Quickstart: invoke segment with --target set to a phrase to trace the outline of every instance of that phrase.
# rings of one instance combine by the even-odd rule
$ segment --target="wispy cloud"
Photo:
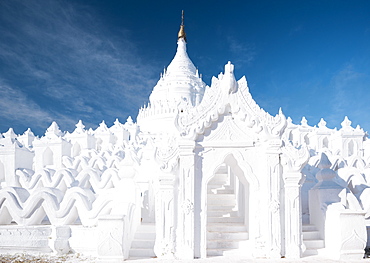
[[[255,59],[256,53],[254,45],[240,41],[234,37],[228,36],[227,38],[227,42],[229,46],[229,48],[231,52],[235,57],[235,63],[239,64],[240,65],[250,65],[251,62]]]
[[[331,106],[331,113],[328,117],[328,121],[333,122],[340,120],[347,116],[354,121],[354,125],[358,124],[363,125],[366,130],[369,130],[370,124],[363,121],[370,117],[370,114],[366,113],[369,116],[365,116],[364,112],[369,112],[370,108],[368,101],[366,97],[370,98],[367,91],[370,89],[370,75],[355,70],[354,65],[347,65],[336,73],[332,78],[330,84],[330,88],[332,96],[328,102]]]
[[[13,88],[8,85],[1,80],[0,81],[0,103],[1,113],[3,121],[8,121],[13,123],[21,119],[27,119],[29,123],[32,123],[34,127],[39,128],[43,127],[48,122],[52,122],[52,116],[48,112],[44,110],[24,93],[18,89]],[[29,113],[32,112],[32,114]]]
[[[30,1],[13,0],[0,2],[0,33],[2,37],[0,41],[0,65],[6,69],[0,75],[7,82],[8,88],[21,94],[26,98],[31,97],[33,105],[50,118],[69,126],[71,122],[82,118],[88,122],[99,122],[109,116],[113,118],[122,116],[133,107],[137,108],[145,100],[154,84],[156,75],[152,68],[142,61],[136,48],[135,43],[131,41],[129,31],[122,29],[118,32],[112,32],[89,7],[56,0]],[[27,115],[19,115],[15,118],[26,120]],[[0,113],[0,117],[5,118],[5,113]]]

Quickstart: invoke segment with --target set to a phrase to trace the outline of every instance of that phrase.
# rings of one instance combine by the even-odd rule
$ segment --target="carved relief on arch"
[[[234,117],[229,115],[230,116],[224,116],[220,118],[220,122],[216,122],[211,125],[203,134],[198,137],[198,143],[204,146],[213,147],[226,147],[224,146],[233,147],[252,147],[257,140],[258,142],[258,134],[254,130],[247,126],[244,122],[235,120]]]

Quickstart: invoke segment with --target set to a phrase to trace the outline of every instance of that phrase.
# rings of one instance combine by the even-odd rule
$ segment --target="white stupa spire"
[[[187,46],[183,13],[182,15],[182,22],[178,33],[177,50],[173,59],[156,85],[153,89],[152,93],[150,96],[150,102],[152,105],[159,104],[163,105],[169,102],[175,105],[185,100],[190,104],[194,106],[199,103],[203,96],[204,92],[205,84],[201,79],[197,70],[187,53],[186,44]]]

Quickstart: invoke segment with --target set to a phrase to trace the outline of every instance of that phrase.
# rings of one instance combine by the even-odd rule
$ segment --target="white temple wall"
[[[60,138],[55,141],[50,141],[52,142],[47,141],[45,142],[41,140],[34,142],[34,150],[35,154],[34,161],[34,170],[37,171],[42,169],[48,166],[54,168],[52,169],[58,170],[63,168],[62,161],[62,157],[65,156],[71,157],[71,152],[72,144]]]
[[[32,170],[33,164],[34,153],[29,150],[25,148],[19,148],[14,145],[12,145],[1,151],[0,152],[0,182],[2,187],[7,186],[20,186],[15,175],[15,170],[24,168],[27,169]]]

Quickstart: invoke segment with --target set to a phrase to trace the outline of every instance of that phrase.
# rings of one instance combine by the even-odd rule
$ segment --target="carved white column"
[[[269,230],[267,233],[267,242],[269,250],[268,257],[273,258],[281,258],[281,218],[280,189],[281,173],[280,164],[279,153],[276,148],[270,148],[267,153],[268,176],[267,180],[269,196],[268,205],[268,226]]]
[[[301,194],[301,187],[304,180],[301,170],[306,164],[309,158],[309,153],[307,147],[302,146],[302,147],[298,149],[294,147],[289,143],[285,143],[282,149],[282,159],[284,186],[284,208],[285,212],[284,221],[284,235],[285,243],[284,245],[286,258],[300,258],[302,255],[302,242],[303,244],[302,229]]]
[[[285,203],[285,258],[300,258],[302,253],[302,239],[301,235],[302,227],[301,208],[300,193],[301,184],[300,183],[302,176],[303,175],[299,172],[284,172]]]
[[[188,140],[179,141],[179,151],[180,161],[179,165],[178,194],[177,238],[176,240],[177,244],[176,251],[177,257],[183,259],[194,259],[194,171],[195,173],[194,164],[194,149],[195,145],[194,141]]]
[[[174,187],[175,177],[173,174],[169,174],[163,173],[159,178],[159,190],[156,196],[156,241],[154,249],[155,254],[159,258],[175,258],[175,214],[176,213],[174,203]]]
[[[178,146],[177,139],[168,135],[164,135],[156,138],[156,154],[155,156],[156,160],[160,165],[161,172],[158,176],[158,191],[155,196],[156,237],[156,241],[154,251],[157,257],[162,258],[175,258],[175,252],[176,230],[177,198],[177,186],[178,164]]]

